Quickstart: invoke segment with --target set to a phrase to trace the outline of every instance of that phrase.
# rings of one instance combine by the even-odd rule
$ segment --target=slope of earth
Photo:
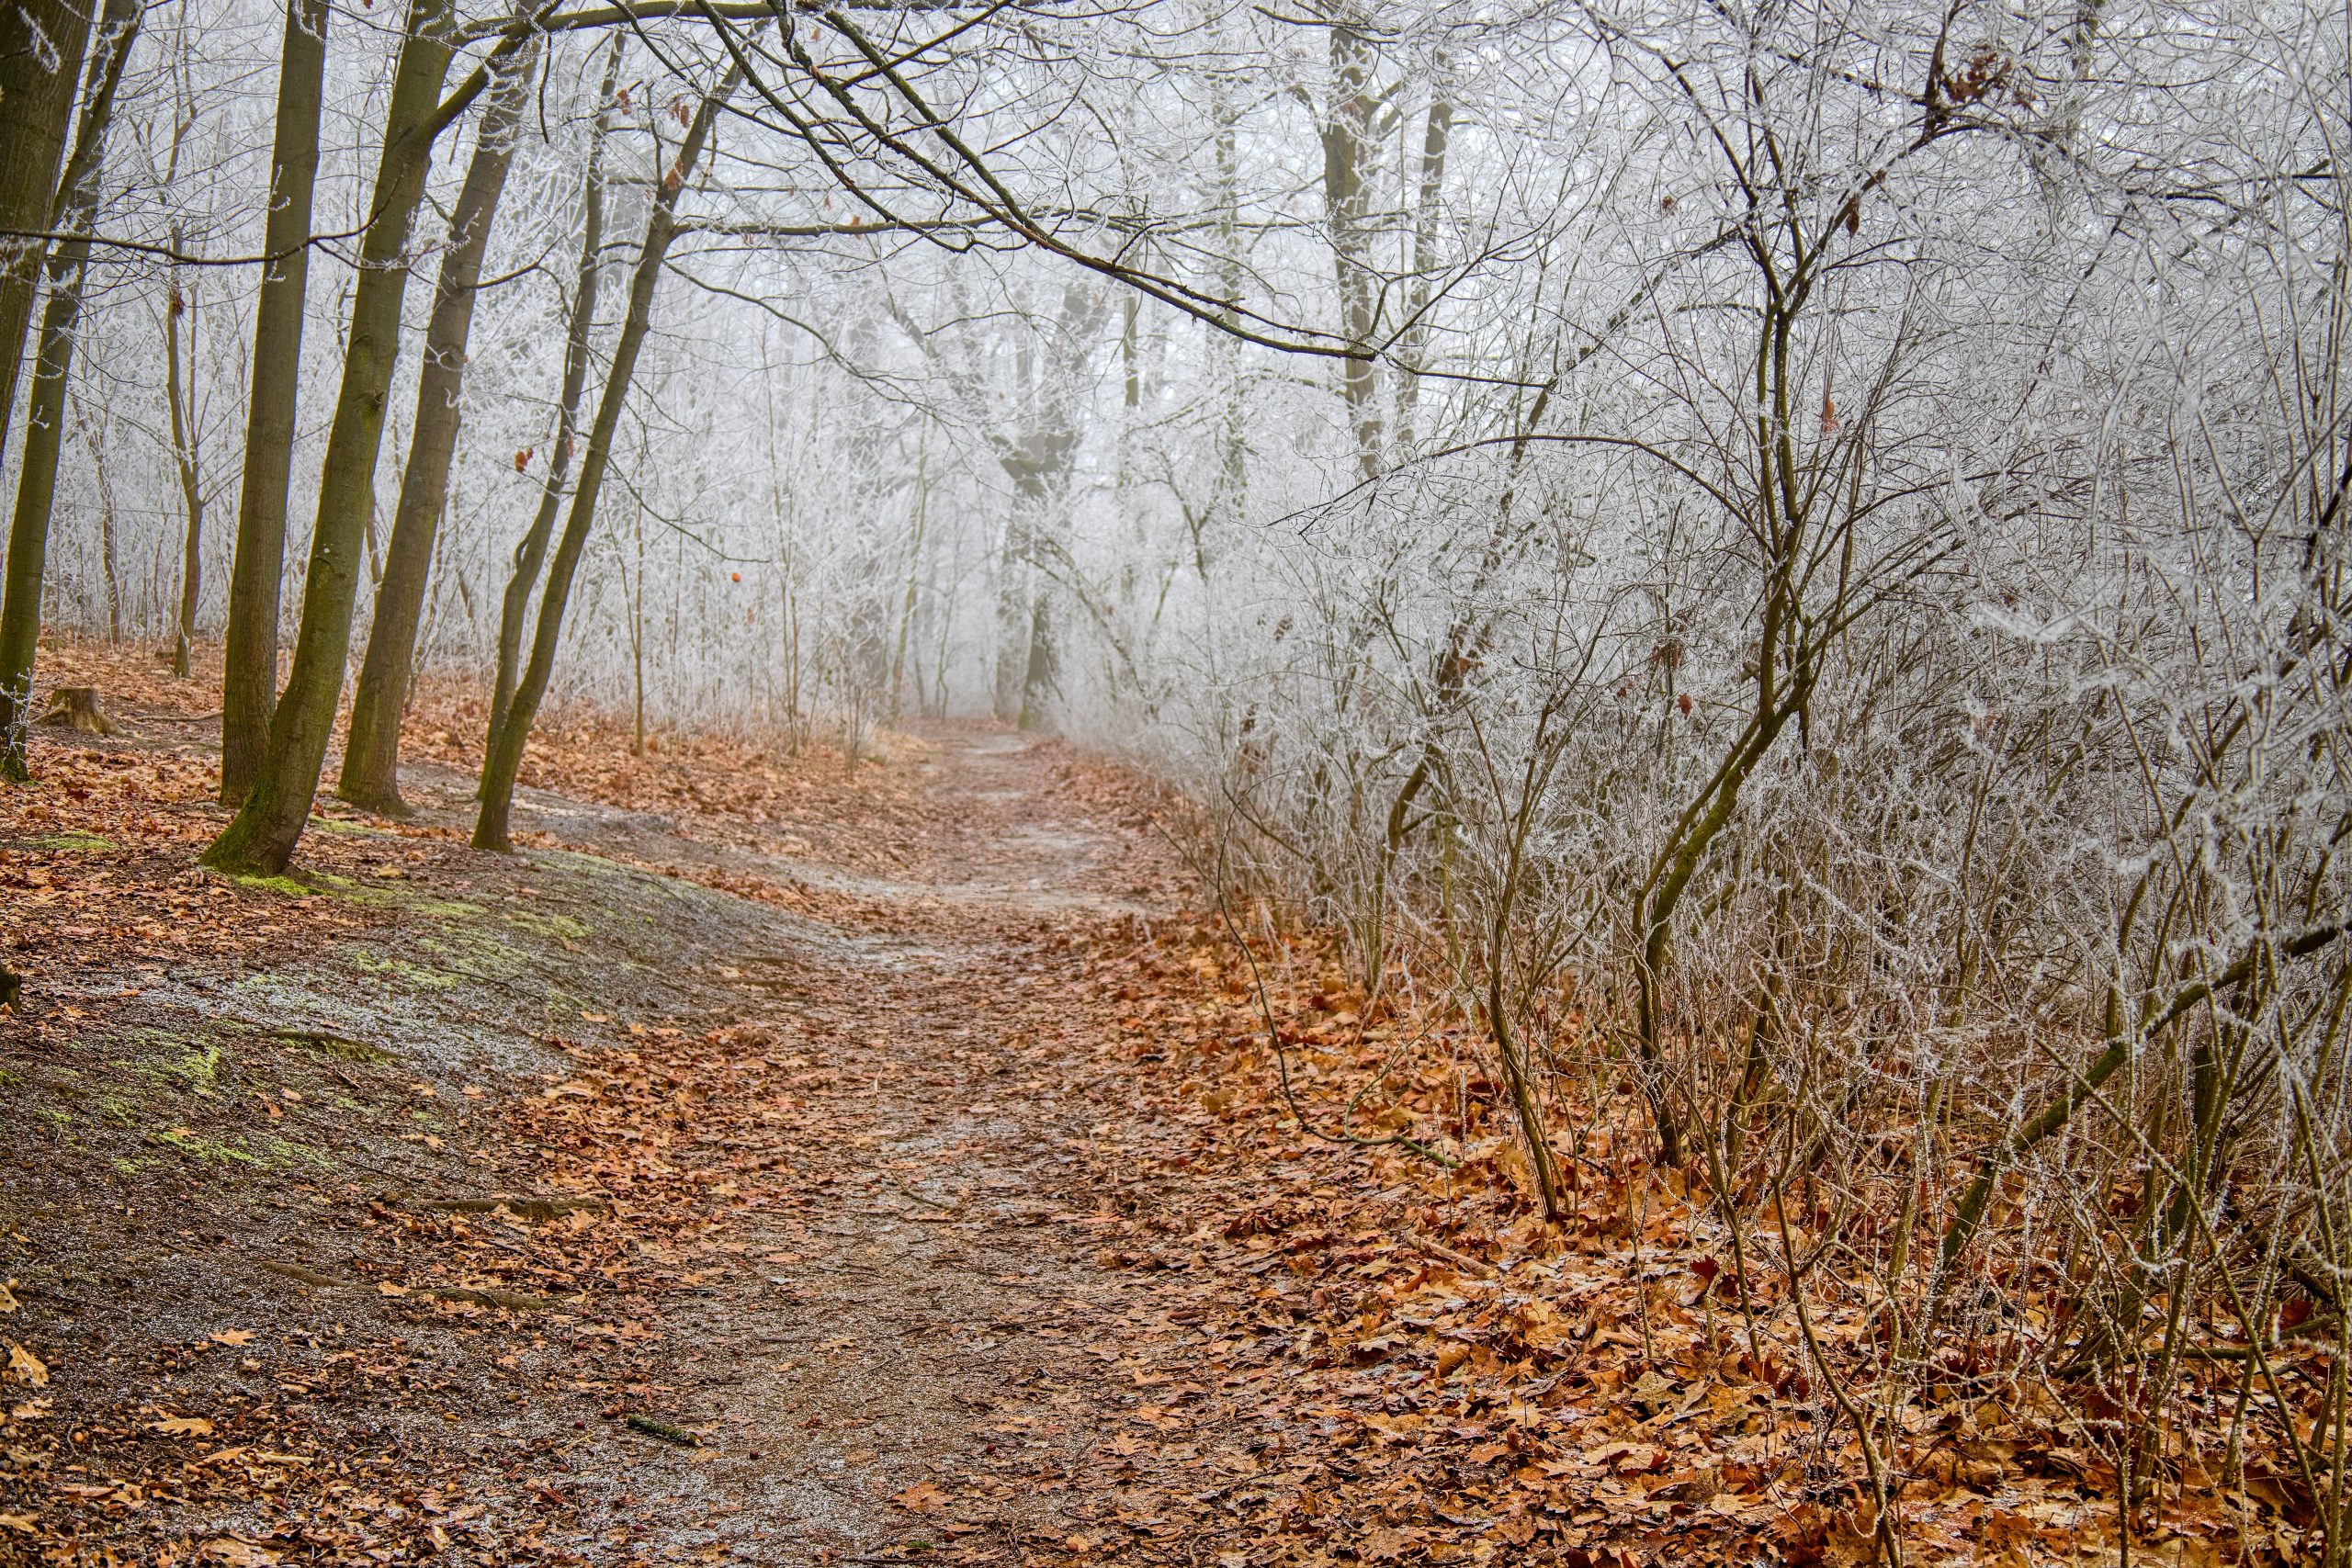
[[[402,821],[322,807],[293,877],[241,884],[190,869],[217,827],[208,682],[168,682],[123,655],[49,649],[43,669],[103,688],[120,734],[40,738],[37,788],[0,795],[0,957],[28,978],[0,1037],[0,1562],[1560,1562],[1857,1561],[1869,1551],[1851,1438],[1771,1325],[1768,1280],[1736,1309],[1694,1200],[1644,1175],[1629,1102],[1582,1139],[1576,1220],[1536,1223],[1471,1038],[1442,1017],[1378,1019],[1313,943],[1187,917],[1176,807],[1140,781],[1043,741],[985,728],[940,727],[866,754],[671,736],[644,759],[594,714],[561,718],[531,750],[514,857],[465,847],[469,695],[439,687],[418,708]],[[1901,1492],[1905,1533],[1936,1561],[2054,1562],[2099,1531],[2097,1462],[2045,1430],[2041,1469],[2013,1461],[2032,1413],[1971,1403],[1923,1438]]]
[[[418,769],[413,822],[322,815],[294,877],[235,883],[188,868],[217,824],[197,690],[133,695],[135,677],[93,655],[120,734],[40,738],[41,787],[0,798],[0,941],[27,984],[19,1017],[0,1021],[6,1466],[0,1470],[0,1556],[96,1561],[622,1560],[637,1552],[789,1562],[1068,1529],[1037,1467],[1078,1459],[1102,1382],[1080,1345],[1131,1307],[1125,1278],[1093,1267],[1085,1107],[1051,1076],[1052,1056],[1103,1018],[1054,973],[1085,931],[1133,947],[1174,886],[1136,786],[1011,735],[947,729],[899,762],[768,759],[783,795],[851,803],[863,821],[832,825],[841,864],[792,857],[806,835],[688,837],[643,811],[535,793],[522,824],[540,848],[509,858],[464,848],[460,777]],[[926,1522],[957,1457],[1006,1473],[1001,1508]],[[879,818],[896,842],[856,844]]]

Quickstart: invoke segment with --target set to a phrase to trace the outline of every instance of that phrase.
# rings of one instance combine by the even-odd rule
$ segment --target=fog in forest
[[[2239,1485],[2252,1449],[2313,1557],[2346,1563],[2352,835],[2352,231],[2346,12],[2298,3],[1169,0],[23,0],[0,17],[0,391],[10,526],[0,646],[0,761],[37,786],[51,647],[108,641],[222,661],[220,870],[275,874],[300,863],[315,794],[397,812],[401,713],[434,682],[480,693],[478,847],[500,850],[533,726],[592,708],[645,737],[716,731],[783,756],[984,720],[1125,761],[1178,791],[1205,907],[1237,943],[1314,932],[1359,996],[1453,1031],[1396,1048],[1476,1061],[1531,1214],[1576,1212],[1598,1116],[1722,1228],[1723,1266],[1747,1280],[1800,1231],[1777,1296],[1709,1309],[1826,1367],[1803,1303],[1839,1301],[1867,1321],[1824,1409],[1873,1551],[1892,1559],[1920,1413],[2031,1389],[2109,1411],[2080,1438],[2121,1492]]]

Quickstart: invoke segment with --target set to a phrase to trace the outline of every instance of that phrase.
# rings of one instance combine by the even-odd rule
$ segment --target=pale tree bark
[[[439,99],[457,35],[450,0],[413,0],[394,76],[351,313],[342,382],[325,454],[304,594],[303,612],[286,690],[272,716],[268,747],[238,814],[201,858],[223,871],[278,873],[288,864],[309,818],[345,675],[362,548],[371,508],[390,386],[396,367],[410,236],[424,190],[433,141],[521,45],[522,34],[512,34],[446,103]]]
[[[40,627],[47,540],[53,510],[58,461],[63,437],[72,356],[90,248],[87,236],[98,202],[104,141],[115,96],[141,15],[138,0],[107,0],[96,57],[74,135],[74,148],[39,227],[77,236],[57,243],[48,256],[50,295],[42,313],[28,411],[28,424],[10,531],[4,589],[0,589],[0,774],[19,781],[28,776],[26,732]]]
[[[512,572],[503,597],[492,708],[485,744],[485,755],[495,749],[518,679],[524,626],[559,513],[577,439],[579,408],[585,386],[602,261],[605,190],[604,159],[625,39],[616,36],[611,46],[597,102],[583,181],[582,243],[567,330],[565,360],[559,399],[557,429],[534,522],[514,552]]]
[[[202,592],[202,546],[205,505],[194,411],[198,402],[194,368],[197,321],[193,296],[175,260],[169,271],[165,315],[166,390],[173,451],[182,495],[185,528],[183,546],[181,587],[173,649],[173,670],[178,679],[190,674],[195,626]],[[196,112],[189,49],[183,45],[175,62],[177,107],[164,176],[167,189],[175,181],[187,132],[194,127]],[[170,245],[175,255],[182,251],[183,232],[176,220],[170,228]],[[185,379],[180,343],[184,322],[189,346]]]
[[[1000,560],[994,709],[997,718],[1028,729],[1042,720],[1042,705],[1057,673],[1050,607],[1040,564],[1067,504],[1069,474],[1077,443],[1076,432],[1050,418],[1026,431],[1018,441],[1003,444],[999,461],[1013,481],[1013,502]]]
[[[915,487],[915,502],[903,591],[899,609],[889,675],[888,717],[894,724],[901,715],[902,689],[910,636],[918,601],[918,575],[922,559],[930,498],[930,481],[927,460],[929,424],[927,418],[919,428]]]
[[[1382,470],[1385,436],[1375,363],[1370,356],[1379,295],[1372,257],[1371,181],[1373,123],[1377,103],[1370,84],[1374,52],[1357,17],[1335,15],[1328,28],[1332,81],[1321,130],[1326,209],[1345,342],[1359,355],[1341,361],[1342,390],[1362,477],[1374,479]]]
[[[1005,400],[1003,392],[990,393],[968,364],[958,363],[905,307],[892,298],[887,306],[893,319],[934,370],[954,387],[977,428],[986,431],[999,465],[1012,484],[1012,503],[1002,535],[994,546],[986,592],[992,597],[995,629],[989,687],[992,716],[1001,722],[1017,722],[1024,716],[1023,695],[1033,667],[1051,677],[1050,625],[1037,615],[1036,539],[1043,517],[1056,502],[1061,475],[1076,443],[1040,417],[1035,343],[1023,340],[1014,357],[1014,389],[1024,421],[1015,435],[996,428],[993,409]]]
[[[450,248],[444,253],[424,344],[409,455],[379,584],[367,649],[356,692],[336,794],[346,801],[390,815],[408,815],[398,787],[398,745],[433,553],[447,498],[449,473],[460,424],[464,371],[480,276],[511,164],[514,139],[537,59],[536,39],[512,58],[481,118],[474,153],[450,220]]]
[[[994,590],[997,632],[990,695],[995,717],[1026,728],[1043,721],[1045,701],[1057,683],[1058,667],[1046,564],[1066,561],[1065,528],[1069,486],[1081,437],[1072,397],[1083,379],[1086,358],[1098,345],[1110,311],[1109,299],[1079,282],[1065,284],[1057,314],[1035,317],[1033,330],[1046,352],[1040,367],[1037,343],[1023,339],[1016,358],[1016,392],[1023,416],[1014,434],[990,434],[998,463],[1012,484],[1012,504],[997,558]],[[933,367],[948,377],[983,429],[995,421],[989,411],[997,401],[971,371],[954,363],[904,308],[891,301],[890,313]]]
[[[645,651],[645,503],[641,493],[637,496],[632,523],[635,575],[623,571],[624,608],[631,660],[633,692],[633,728],[631,755],[642,758],[646,750]],[[648,444],[640,431],[639,461],[643,461]]]
[[[1433,296],[1432,280],[1438,266],[1439,216],[1453,115],[1451,93],[1442,78],[1432,85],[1425,118],[1417,190],[1412,259],[1413,276],[1407,306],[1407,322],[1399,347],[1396,373],[1396,446],[1399,452],[1408,457],[1417,441],[1416,418],[1420,371],[1423,367],[1429,338],[1427,318]]]
[[[107,611],[107,646],[119,646],[124,637],[123,622],[124,597],[118,549],[117,504],[107,454],[109,422],[104,406],[93,411],[86,402],[74,399],[79,405],[74,420],[90,459],[99,500],[100,564]]]
[[[221,802],[241,804],[261,762],[275,705],[288,495],[296,419],[309,246],[317,166],[329,0],[288,0],[281,47],[269,198],[264,238],[265,264],[255,310],[249,404],[223,653]]]
[[[1227,333],[1211,334],[1211,350],[1220,406],[1217,434],[1218,468],[1208,499],[1201,508],[1184,507],[1193,547],[1193,563],[1205,593],[1211,592],[1209,528],[1239,520],[1247,490],[1247,452],[1243,380],[1245,366],[1240,344]],[[1218,279],[1227,307],[1222,322],[1229,329],[1237,323],[1247,275],[1242,248],[1237,130],[1239,115],[1221,77],[1213,94],[1215,191],[1218,227]]]
[[[637,362],[650,329],[652,305],[677,227],[676,202],[708,139],[718,112],[741,82],[737,67],[699,105],[673,157],[655,190],[644,238],[633,273],[628,304],[583,456],[579,484],[548,568],[535,628],[531,656],[484,761],[473,845],[482,849],[511,851],[510,811],[524,746],[552,675],[571,587],[594,523],[597,502]]]

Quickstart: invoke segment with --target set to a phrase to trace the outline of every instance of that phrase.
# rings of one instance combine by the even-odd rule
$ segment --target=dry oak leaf
[[[896,1495],[892,1500],[899,1506],[915,1513],[926,1515],[937,1512],[950,1502],[949,1495],[931,1482],[921,1482]]]
[[[28,1348],[10,1340],[7,1370],[35,1386],[46,1386],[49,1380],[49,1370]]]
[[[231,1347],[241,1347],[250,1343],[254,1337],[252,1331],[238,1329],[229,1329],[213,1333],[209,1337],[211,1342]]]
[[[209,1437],[214,1433],[213,1424],[208,1419],[199,1416],[167,1416],[150,1425],[150,1429],[167,1436]]]

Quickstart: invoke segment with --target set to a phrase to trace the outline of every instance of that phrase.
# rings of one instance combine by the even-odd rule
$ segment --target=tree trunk
[[[644,503],[640,495],[637,504],[633,527],[636,569],[633,581],[625,578],[626,605],[632,665],[634,705],[634,724],[631,755],[642,758],[645,754],[644,605],[645,570]],[[640,444],[640,461],[644,453]]]
[[[1028,497],[1017,480],[999,559],[996,590],[996,638],[992,674],[992,716],[1001,723],[1020,723],[1035,624],[1034,611],[1038,592],[1035,565],[1039,502]]]
[[[485,754],[494,750],[513,698],[520,660],[524,622],[554,527],[576,441],[579,407],[587,374],[601,264],[604,209],[604,155],[624,40],[616,36],[610,51],[598,100],[584,177],[582,245],[566,337],[566,355],[559,403],[558,424],[538,507],[531,527],[514,552],[514,568],[502,602],[497,662]]]
[[[337,791],[340,799],[390,815],[409,814],[398,790],[398,746],[433,551],[447,496],[449,472],[460,423],[464,370],[479,278],[511,161],[515,130],[529,92],[537,39],[514,56],[482,118],[472,159],[454,209],[425,340],[411,445],[352,713]]]
[[[917,472],[915,478],[916,499],[905,582],[899,609],[889,672],[888,719],[894,725],[900,717],[903,682],[909,640],[917,605],[919,571],[922,564],[928,510],[929,487],[927,468],[927,444],[929,425],[927,419],[919,430]]]
[[[1200,508],[1183,507],[1191,536],[1193,564],[1202,584],[1204,617],[1215,619],[1215,585],[1210,576],[1211,528],[1238,523],[1247,495],[1247,402],[1246,367],[1239,343],[1226,333],[1211,333],[1210,365],[1219,407],[1216,436],[1219,462],[1205,502]],[[1238,310],[1247,283],[1239,206],[1237,130],[1239,116],[1221,78],[1211,94],[1211,118],[1215,127],[1213,186],[1217,234],[1216,273],[1220,292],[1227,304],[1220,318],[1228,329],[1238,324]]]
[[[1396,369],[1396,445],[1401,455],[1409,458],[1417,438],[1415,423],[1419,378],[1429,339],[1427,318],[1433,299],[1432,277],[1437,266],[1439,210],[1452,130],[1453,103],[1446,85],[1433,85],[1424,124],[1412,255],[1413,278],[1408,307],[1408,320]]]
[[[1107,318],[1108,306],[1087,288],[1066,284],[1059,312],[1044,333],[1048,355],[1041,374],[1026,344],[1019,355],[1019,396],[1025,408],[1025,425],[1017,437],[1000,441],[999,463],[1014,485],[1013,508],[1008,525],[999,596],[999,642],[996,665],[996,716],[1024,729],[1043,724],[1046,699],[1056,685],[1057,664],[1053,630],[1052,572],[1046,564],[1067,562],[1067,516],[1071,481],[1082,434],[1069,401]]]
[[[223,653],[221,803],[240,805],[260,766],[275,706],[288,492],[296,420],[303,318],[328,22],[333,10],[327,0],[288,0],[281,49],[270,189],[264,240],[265,265],[255,311],[250,398]]]
[[[103,409],[96,410],[95,421],[85,404],[77,426],[91,457],[93,476],[98,493],[98,518],[101,547],[100,562],[107,608],[107,646],[118,646],[122,641],[124,596],[118,553],[117,502],[106,450],[110,424]]]
[[[731,69],[718,88],[703,99],[670,166],[655,193],[643,243],[633,273],[628,305],[582,461],[580,481],[548,570],[534,634],[532,654],[485,760],[480,792],[481,806],[472,842],[477,848],[509,852],[511,804],[524,746],[551,675],[571,582],[594,522],[595,507],[636,363],[650,328],[651,305],[676,227],[677,195],[693,171],[720,106],[734,93],[741,71]]]
[[[195,345],[193,305],[185,292],[175,266],[166,302],[166,389],[171,434],[184,507],[186,525],[180,599],[174,645],[173,664],[175,675],[184,679],[189,675],[195,624],[201,594],[201,547],[204,504],[192,423],[187,407],[192,399],[192,385],[184,388],[181,373],[180,328],[184,317],[188,330],[191,359]],[[172,226],[172,243],[176,251],[181,239],[177,224]]]
[[[1050,603],[1041,592],[1033,608],[1027,652],[1023,672],[1022,705],[1017,718],[1017,727],[1024,731],[1044,726],[1046,700],[1057,685],[1058,664],[1050,615]]]
[[[0,229],[38,232],[54,230],[60,171],[88,35],[89,11],[66,0],[21,0],[0,10]],[[17,380],[47,247],[38,241],[0,250],[0,452],[4,452]]]
[[[1332,89],[1322,134],[1326,209],[1340,306],[1342,333],[1351,348],[1370,352],[1379,291],[1373,271],[1369,170],[1374,98],[1369,85],[1374,50],[1359,24],[1341,19],[1329,28]],[[1368,356],[1342,360],[1342,389],[1363,479],[1375,479],[1382,470],[1384,436],[1374,364]]]
[[[424,189],[434,135],[451,116],[437,100],[453,51],[450,0],[413,0],[393,82],[369,211],[375,216],[363,243],[341,386],[323,464],[301,619],[287,688],[272,716],[267,748],[237,815],[202,857],[206,864],[229,872],[283,872],[307,824],[342,691],[348,655],[361,549],[371,507],[388,395],[397,359],[408,242]]]
[[[27,778],[26,720],[39,637],[47,538],[51,517],[74,342],[90,245],[85,236],[58,244],[49,255],[50,295],[42,315],[28,407],[28,426],[9,538],[4,590],[0,590],[0,777]],[[98,57],[62,183],[38,221],[40,226],[85,236],[96,209],[103,143],[115,95],[141,13],[137,0],[107,0]],[[7,378],[13,383],[17,352],[8,350]],[[0,79],[0,95],[14,93],[15,86]],[[15,288],[13,267],[0,292]],[[74,54],[77,67],[83,41],[75,39]],[[9,126],[5,109],[0,107],[0,129]]]

